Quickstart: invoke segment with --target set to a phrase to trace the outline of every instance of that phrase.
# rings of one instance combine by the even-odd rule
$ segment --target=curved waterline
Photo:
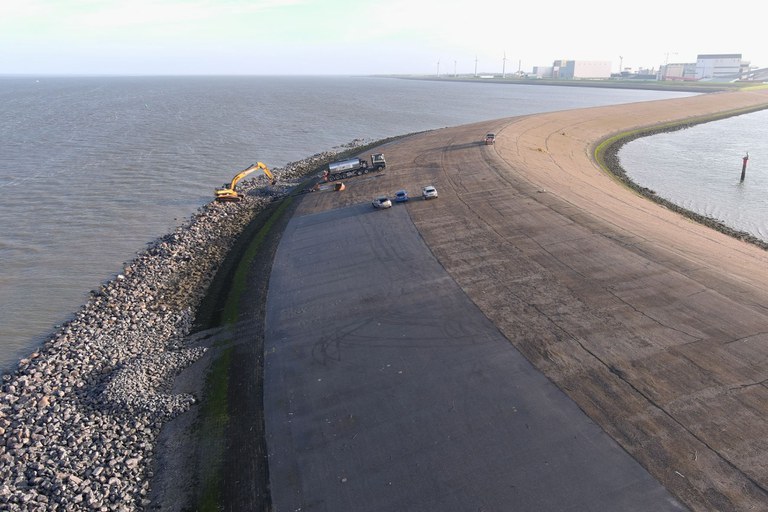
[[[768,109],[768,104],[731,110],[714,114],[686,119],[627,131],[612,135],[598,141],[592,151],[593,158],[600,168],[620,183],[644,197],[666,208],[682,215],[692,220],[730,236],[768,250],[768,241],[763,240],[747,232],[730,227],[718,219],[697,213],[682,207],[660,196],[653,190],[638,184],[629,177],[626,171],[622,166],[618,157],[619,150],[626,144],[638,138],[685,129],[693,126]]]

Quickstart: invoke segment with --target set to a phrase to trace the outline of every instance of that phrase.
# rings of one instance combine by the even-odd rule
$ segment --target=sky
[[[439,75],[530,72],[534,66],[550,66],[557,59],[611,61],[613,71],[657,68],[665,63],[695,62],[698,54],[742,54],[742,59],[760,67],[768,67],[768,47],[761,26],[761,3],[751,0],[711,8],[672,0],[645,0],[638,2],[551,0],[516,2],[505,0],[11,0],[0,0],[0,75],[353,75],[396,74]]]

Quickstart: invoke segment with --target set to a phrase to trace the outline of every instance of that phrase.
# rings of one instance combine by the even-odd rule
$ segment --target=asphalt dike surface
[[[407,210],[440,205],[442,198],[375,212],[367,201],[331,210],[295,216],[285,230],[273,264],[266,309],[264,399],[272,506],[274,511],[535,510],[683,510],[682,506],[578,407],[525,359],[444,270],[418,232]],[[385,180],[359,177],[360,189],[380,188]],[[324,197],[350,200],[330,192]],[[322,193],[307,201],[323,201]]]
[[[384,147],[389,167],[378,180],[350,181],[343,195],[315,195],[302,200],[300,215],[363,202],[376,195],[404,188],[417,193],[422,185],[435,184],[440,194],[438,201],[410,201],[407,207],[416,227],[438,261],[507,339],[675,496],[692,510],[765,510],[768,506],[768,402],[765,334],[768,330],[768,252],[756,246],[716,231],[642,197],[598,166],[593,155],[601,141],[639,130],[668,128],[768,106],[768,90],[763,89],[524,116],[438,130]],[[496,132],[496,144],[488,147],[481,142],[486,132]]]

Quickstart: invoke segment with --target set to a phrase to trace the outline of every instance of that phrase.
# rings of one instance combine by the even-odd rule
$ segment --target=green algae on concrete
[[[276,208],[271,208],[266,218],[260,214],[254,221],[255,228],[247,229],[242,239],[248,242],[233,253],[236,260],[232,268],[228,269],[224,295],[219,298],[225,303],[217,319],[224,331],[221,339],[214,348],[216,352],[206,380],[205,397],[200,413],[198,443],[205,454],[200,464],[198,509],[204,512],[222,510],[222,503],[231,501],[225,495],[227,487],[225,461],[229,459],[228,451],[232,449],[230,444],[240,442],[233,433],[239,426],[231,423],[242,414],[232,410],[238,407],[239,399],[233,395],[238,393],[237,376],[243,359],[255,352],[260,352],[263,344],[263,328],[254,325],[258,320],[249,319],[244,312],[246,305],[254,306],[247,298],[249,292],[247,288],[255,260],[263,249],[267,238],[274,234],[275,224],[285,216],[293,202],[293,198],[289,196],[281,200]],[[241,340],[242,329],[252,333],[254,348],[244,347]],[[260,288],[267,291],[268,272],[258,278],[264,281]],[[252,442],[263,442],[263,436],[257,435],[258,439]],[[260,402],[260,397],[253,396],[253,400]],[[268,486],[266,478],[261,487]],[[252,440],[241,440],[244,445]],[[253,375],[254,380],[258,380],[258,375]],[[267,495],[265,488],[261,493]]]
[[[241,298],[246,285],[246,281],[251,263],[260,249],[263,242],[275,223],[284,213],[287,208],[292,204],[293,198],[289,196],[282,200],[278,208],[269,218],[251,241],[244,253],[235,271],[231,284],[231,290],[227,298],[222,315],[222,324],[231,324],[236,322],[240,314]]]
[[[208,455],[206,459],[207,464],[200,468],[200,486],[201,492],[197,508],[202,512],[211,512],[219,510],[222,465],[224,461],[223,455],[225,451],[226,433],[229,423],[228,402],[227,398],[229,382],[227,370],[231,363],[233,348],[229,347],[219,351],[218,356],[213,362],[206,380],[207,398],[203,403],[200,414],[200,421],[198,435],[201,441],[205,443]]]

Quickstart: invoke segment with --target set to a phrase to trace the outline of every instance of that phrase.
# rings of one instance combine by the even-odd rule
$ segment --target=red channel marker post
[[[745,178],[745,174],[749,157],[748,152],[747,152],[745,156],[743,158],[743,163],[742,168],[741,177],[740,181],[743,182]]]

